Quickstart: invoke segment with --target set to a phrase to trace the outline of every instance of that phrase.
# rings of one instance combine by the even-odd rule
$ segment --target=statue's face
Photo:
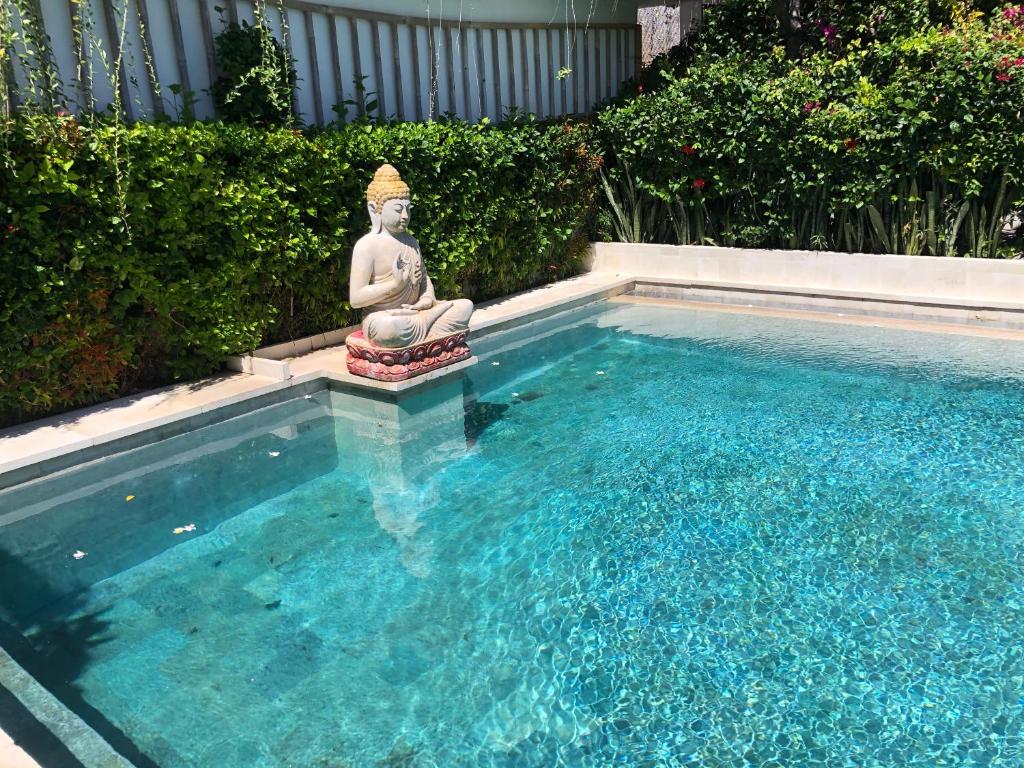
[[[383,227],[393,234],[406,231],[410,220],[412,204],[408,199],[392,199],[386,201],[383,205],[381,213]]]

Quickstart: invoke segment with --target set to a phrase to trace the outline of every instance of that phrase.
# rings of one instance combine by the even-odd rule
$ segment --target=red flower
[[[822,104],[820,100],[810,100],[805,103],[804,108],[804,113],[809,113],[821,110],[822,108]]]
[[[703,190],[707,185],[707,181],[702,178],[695,178],[692,183],[694,188],[699,192]]]
[[[643,93],[643,85],[641,84],[639,84],[637,89],[638,93]]]
[[[1015,67],[1024,66],[1024,57],[1019,57],[1013,61],[1013,66]]]
[[[1009,82],[1012,80],[1012,76],[1008,73],[998,73],[996,76],[996,80],[1002,82]]]
[[[682,153],[687,156],[692,156],[697,153],[693,146],[689,144],[684,144],[681,148]]]
[[[858,147],[859,143],[856,139],[852,138],[848,138],[844,140],[843,144],[845,148],[848,152],[852,152]]]

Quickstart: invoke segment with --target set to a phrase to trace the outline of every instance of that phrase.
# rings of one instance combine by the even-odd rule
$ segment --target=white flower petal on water
[[[81,550],[76,550],[72,555],[73,559],[80,560],[87,556],[88,553]]]
[[[277,457],[280,455],[280,451],[270,451],[269,454],[272,457]]]
[[[601,370],[597,370],[599,371],[596,371],[596,375],[602,376],[605,375],[605,371]]]
[[[496,361],[494,361],[493,363],[492,361],[492,366],[500,366],[500,362]]]

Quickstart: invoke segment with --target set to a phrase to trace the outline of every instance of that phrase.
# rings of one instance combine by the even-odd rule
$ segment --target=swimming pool
[[[600,305],[541,326],[486,338],[473,347],[482,360],[467,375],[394,403],[322,391],[0,494],[0,611],[11,652],[102,732],[123,734],[139,763],[163,766],[769,766],[1022,765],[1024,755],[1024,353],[1014,343],[625,303]]]

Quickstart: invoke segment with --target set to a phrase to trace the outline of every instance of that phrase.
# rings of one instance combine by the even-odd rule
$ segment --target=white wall
[[[361,74],[367,91],[376,93],[386,116],[415,121],[450,112],[470,120],[497,119],[512,105],[542,116],[589,112],[598,101],[616,94],[620,83],[636,72],[638,52],[635,1],[597,0],[592,7],[569,0],[419,0],[345,0],[321,0],[316,3],[285,0],[288,44],[295,59],[298,78],[296,109],[303,123],[334,121],[333,105],[358,100],[354,81]],[[104,109],[118,89],[127,95],[129,117],[147,119],[162,111],[172,116],[181,113],[182,99],[171,92],[170,84],[180,84],[192,92],[198,118],[215,117],[211,96],[210,41],[231,18],[253,22],[252,0],[85,0],[94,35],[102,40],[102,48],[87,56],[81,83],[71,27],[75,4],[68,0],[41,0],[42,15],[71,109],[83,108],[89,71],[97,109]],[[146,18],[159,93],[151,86],[139,20]],[[112,42],[124,36],[124,76],[115,78]],[[269,18],[279,41],[284,36],[281,15],[275,8]],[[350,117],[359,113],[360,104],[349,105]],[[561,80],[557,75],[562,67],[572,72]],[[177,49],[175,32],[180,29],[181,50]],[[214,8],[227,8],[222,16]]]

